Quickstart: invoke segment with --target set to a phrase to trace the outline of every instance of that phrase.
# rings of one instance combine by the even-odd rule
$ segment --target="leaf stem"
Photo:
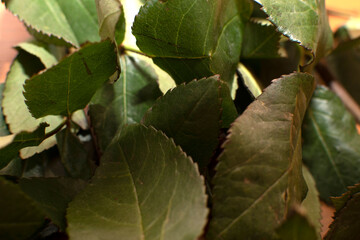
[[[67,119],[69,118],[66,118],[60,125],[51,131],[45,134],[45,139],[50,137],[54,135],[60,131],[65,125],[67,125],[68,120]]]
[[[124,52],[128,51],[131,52],[144,56],[151,58],[155,57],[153,56],[151,56],[145,53],[144,53],[141,51],[140,50],[125,46],[120,46]],[[122,52],[121,50],[120,52]]]

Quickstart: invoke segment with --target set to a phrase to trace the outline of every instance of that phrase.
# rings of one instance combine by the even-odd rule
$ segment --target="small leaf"
[[[316,231],[314,227],[306,216],[298,210],[294,210],[288,218],[277,230],[278,236],[279,234],[280,239],[285,240],[318,240],[320,236]]]
[[[360,185],[358,184],[352,187],[349,187],[349,191],[335,201],[339,202],[340,200],[342,204],[337,206],[337,209],[333,223],[330,226],[330,228],[324,239],[329,240],[350,240],[355,239],[359,236],[360,220],[359,222],[360,216]]]
[[[360,103],[360,94],[359,96],[360,86],[358,76],[360,75],[360,71],[359,67],[360,61],[359,62],[360,54],[359,52],[360,48],[360,38],[340,43],[338,47],[327,57],[327,62],[329,66],[329,69],[336,79],[341,82],[344,87],[359,105]]]
[[[244,34],[245,37],[243,43],[241,55],[242,58],[275,58],[279,57],[279,43],[281,34],[277,32],[275,27],[270,23],[258,23],[250,21],[246,23]]]
[[[165,1],[149,0],[144,5],[135,19],[133,27],[133,33],[137,40],[137,44],[142,51],[149,55],[154,56],[153,61],[171,75],[178,84],[205,77],[209,77],[216,74],[220,74],[222,79],[231,86],[237,63],[238,63],[241,51],[241,45],[243,37],[244,24],[250,16],[252,9],[252,3],[247,0],[242,0],[238,1],[230,0],[219,1],[213,0],[186,1],[180,0]]]
[[[110,143],[119,127],[126,124],[139,123],[147,110],[152,106],[155,101],[161,94],[157,82],[157,77],[153,69],[145,62],[133,57],[122,55],[120,58],[122,71],[119,80],[113,84],[107,84],[97,91],[93,98],[90,107],[89,113],[91,121],[93,127],[101,150],[104,151],[108,144]]]
[[[207,211],[206,206],[206,198],[203,180],[190,158],[185,155],[180,148],[175,146],[174,142],[161,133],[152,128],[147,128],[141,125],[131,125],[122,129],[108,148],[94,177],[91,184],[70,203],[67,215],[69,225],[68,232],[71,239],[83,239],[85,235],[93,238],[112,239],[142,239],[146,240],[165,239],[177,240],[184,239],[196,239],[201,233],[206,222]]]
[[[88,179],[92,176],[91,169],[89,160],[90,158],[89,153],[76,135],[71,132],[71,129],[67,128],[58,133],[56,136],[59,151],[61,158],[62,163],[63,163],[66,170],[70,176],[74,178]]]
[[[4,168],[11,160],[17,156],[20,149],[31,146],[38,146],[46,137],[45,132],[45,128],[49,125],[46,123],[41,123],[37,129],[33,132],[22,132],[18,134],[14,135],[4,136],[6,137],[0,137],[0,169]]]
[[[59,0],[49,0],[45,1],[41,0],[3,0],[5,3],[8,9],[28,26],[47,35],[53,35],[58,38],[62,38],[66,41],[77,47],[86,42],[95,42],[100,40],[98,33],[98,29],[95,2],[92,0],[73,0],[69,1]]]
[[[59,226],[62,231],[64,231],[66,226],[66,222],[65,217],[67,207],[69,202],[82,190],[86,187],[87,183],[84,181],[79,179],[65,178],[34,178],[32,179],[21,179],[19,184],[24,193],[28,195],[32,200],[36,202],[37,207],[43,211],[46,215],[46,217],[50,218],[55,224]]]
[[[292,207],[302,201],[306,190],[306,185],[302,175],[301,148],[301,128],[302,120],[314,89],[314,80],[311,75],[300,73],[295,73],[274,81],[247,109],[232,125],[227,140],[223,145],[224,149],[221,155],[214,180],[212,221],[210,221],[208,239],[235,239],[240,236],[250,239],[272,239],[276,238],[275,230]]]
[[[304,140],[303,149],[303,158],[304,162],[309,168],[315,179],[321,198],[328,202],[330,196],[337,196],[346,191],[346,187],[354,184],[360,181],[360,148],[360,137],[357,133],[354,118],[347,110],[337,96],[325,87],[318,87],[315,92],[304,120],[303,131]]]
[[[183,150],[193,158],[199,165],[200,171],[203,172],[208,164],[213,153],[218,144],[218,137],[220,130],[221,104],[220,93],[220,88],[227,87],[227,85],[220,82],[218,76],[191,82],[186,85],[180,85],[167,93],[161,98],[159,98],[152,108],[148,111],[144,117],[143,123],[148,126],[152,126],[159,130],[163,131],[168,137],[173,138],[176,144],[181,146]]]
[[[3,113],[6,117],[6,122],[8,125],[11,133],[16,134],[26,131],[34,131],[41,122],[46,122],[50,125],[46,130],[46,132],[50,132],[60,124],[63,118],[56,116],[49,116],[44,118],[36,119],[32,117],[25,103],[25,99],[23,93],[23,85],[26,79],[37,73],[44,68],[44,65],[51,66],[54,62],[53,56],[42,46],[35,44],[25,43],[27,44],[21,44],[21,49],[30,50],[31,54],[23,50],[20,50],[18,55],[15,59],[10,68],[10,71],[7,76],[3,93],[3,102],[2,100]],[[50,137],[37,147],[30,147],[21,150],[21,158],[28,158],[44,150],[48,149],[56,144],[56,140],[55,137]]]
[[[312,225],[316,232],[317,238],[315,239],[321,240],[321,226],[322,228],[321,222],[320,222],[322,218],[321,213],[321,205],[319,197],[319,193],[316,187],[316,185],[315,181],[310,172],[307,168],[303,166],[303,175],[307,185],[308,189],[308,191],[306,197],[303,201],[301,205],[302,208],[306,211],[305,214],[307,219],[311,225]]]
[[[20,187],[17,185],[5,180],[4,178],[0,177],[0,203],[2,207],[0,214],[0,239],[14,240],[23,239],[28,239],[37,231],[41,228],[45,221],[45,217],[43,212],[39,209],[37,207],[35,202],[21,191]]]
[[[24,95],[26,99],[26,103],[30,111],[35,118],[38,118],[49,115],[58,115],[69,116],[78,109],[82,109],[86,106],[97,89],[101,87],[103,83],[107,81],[117,71],[117,56],[115,52],[115,47],[109,40],[104,42],[88,45],[77,52],[64,59],[60,63],[25,82],[24,89]]]
[[[298,42],[304,47],[313,51],[316,56],[322,56],[332,48],[332,33],[328,23],[325,5],[325,0],[255,0],[263,6],[263,10],[269,15],[269,19],[277,26],[278,30],[288,37],[292,40]]]
[[[96,6],[98,15],[99,29],[99,33],[102,40],[108,38],[116,42],[120,46],[124,39],[125,35],[125,21],[123,8],[119,0],[96,0]]]
[[[45,68],[49,68],[56,64],[58,62],[54,55],[53,55],[46,49],[45,45],[39,42],[24,42],[19,44],[18,43],[17,47],[37,57],[42,63],[45,67]]]

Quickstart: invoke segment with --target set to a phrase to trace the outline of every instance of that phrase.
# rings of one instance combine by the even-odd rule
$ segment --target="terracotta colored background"
[[[16,55],[16,51],[12,47],[21,42],[26,40],[30,37],[22,23],[5,9],[3,4],[0,4],[0,82],[4,81],[12,60]],[[330,24],[333,30],[344,24],[349,18],[360,18],[360,0],[326,0],[327,9],[329,10],[330,18]],[[326,232],[328,227],[332,220],[333,209],[323,204],[322,211],[323,218],[322,222],[323,226],[323,236]]]

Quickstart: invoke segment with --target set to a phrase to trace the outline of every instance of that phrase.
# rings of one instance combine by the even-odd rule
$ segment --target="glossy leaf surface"
[[[304,162],[309,168],[316,181],[319,192],[322,199],[329,202],[329,197],[341,195],[345,191],[347,186],[352,185],[360,181],[360,137],[357,133],[354,119],[344,106],[339,98],[332,92],[326,88],[322,87],[318,87],[314,94],[305,118],[303,128],[304,143],[303,146],[303,158]]]
[[[50,219],[64,231],[66,226],[65,214],[68,204],[87,184],[86,182],[78,179],[66,178],[33,178],[31,179],[21,179],[19,184],[24,193],[28,195],[34,202],[36,202],[37,207],[43,211],[49,219]]]
[[[95,42],[100,40],[98,33],[98,29],[95,2],[92,0],[74,0],[70,1],[58,0],[3,0],[7,8],[28,26],[44,34],[61,38],[68,42],[74,46],[77,47],[86,42]]]
[[[23,193],[18,185],[10,182],[1,177],[0,178],[0,204],[3,206],[1,210],[0,217],[0,238],[3,239],[13,240],[24,239],[29,239],[35,232],[41,228],[45,221],[45,217],[43,212],[39,209],[37,207],[34,201]]]
[[[69,116],[78,109],[82,109],[86,106],[97,89],[101,87],[113,75],[118,71],[117,62],[117,56],[115,52],[115,46],[108,40],[103,42],[89,45],[74,53],[53,67],[33,77],[25,82],[24,89],[24,95],[26,99],[26,103],[30,111],[35,118],[38,118],[49,115],[58,115]]]
[[[220,74],[222,79],[231,85],[237,64],[239,60],[243,38],[244,23],[250,16],[252,9],[252,2],[245,0],[238,1],[232,0],[217,1],[215,0],[181,0],[165,1],[151,0],[146,2],[135,19],[133,27],[133,34],[136,36],[137,44],[142,51],[154,57],[154,62],[169,73],[178,84],[205,77]]]
[[[184,151],[194,159],[198,163],[201,173],[205,169],[218,143],[218,137],[220,130],[221,105],[220,92],[220,88],[228,86],[223,86],[218,77],[212,77],[210,78],[191,82],[186,85],[180,85],[165,94],[162,98],[158,99],[154,106],[148,111],[144,117],[143,123],[148,126],[152,126],[159,130],[163,131],[168,137],[173,138],[176,144],[181,146]]]
[[[94,130],[101,150],[104,151],[106,147],[111,141],[119,127],[126,124],[139,123],[147,110],[152,106],[155,101],[161,94],[157,82],[157,77],[153,69],[147,63],[136,58],[123,55],[120,59],[122,72],[121,71],[120,78],[113,84],[105,84],[102,88],[97,91],[92,100],[89,113]]]
[[[180,148],[175,146],[174,142],[168,138],[162,133],[152,128],[148,128],[141,125],[130,125],[122,130],[107,149],[91,184],[70,203],[67,216],[69,224],[68,231],[71,239],[77,240],[89,235],[93,238],[138,240],[173,239],[171,240],[190,239],[195,240],[200,235],[205,224],[207,215],[205,190],[203,181],[191,159],[184,154]]]
[[[216,174],[214,179],[212,219],[210,223],[208,239],[235,239],[239,236],[251,239],[272,239],[276,238],[275,230],[280,224],[292,206],[301,202],[306,195],[306,185],[302,175],[301,148],[301,126],[304,115],[314,89],[314,80],[311,75],[300,73],[295,73],[274,81],[247,109],[233,124],[227,139],[223,146],[224,150],[220,156]],[[266,224],[259,224],[259,222],[266,222]]]

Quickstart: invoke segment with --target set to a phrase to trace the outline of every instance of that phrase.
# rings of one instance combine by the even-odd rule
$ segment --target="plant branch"
[[[124,46],[120,46],[121,50],[120,48],[121,51],[119,52],[127,52],[125,51],[131,52],[144,56],[151,58],[155,57],[153,56],[151,56],[142,52],[139,50],[129,47]]]
[[[66,124],[67,126],[68,119],[67,121],[67,117],[60,125],[51,131],[45,134],[45,139],[50,137],[54,135],[60,131]]]

